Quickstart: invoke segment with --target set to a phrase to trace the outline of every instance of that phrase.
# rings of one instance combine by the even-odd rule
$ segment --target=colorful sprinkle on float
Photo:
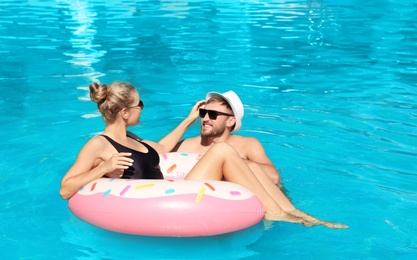
[[[85,221],[103,229],[129,234],[153,236],[208,236],[231,232],[247,228],[260,222],[264,215],[264,209],[258,198],[249,190],[237,184],[223,181],[191,180],[182,180],[199,158],[198,154],[186,153],[167,153],[160,156],[161,169],[165,176],[165,180],[134,180],[101,178],[86,185],[69,200],[69,207],[73,214]]]

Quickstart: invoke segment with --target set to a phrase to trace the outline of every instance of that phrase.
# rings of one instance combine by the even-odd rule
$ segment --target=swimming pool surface
[[[417,84],[416,25],[417,1],[372,0],[272,1],[133,1],[75,0],[13,1],[3,0],[0,4],[0,170],[0,259],[354,259],[409,259],[417,256]],[[306,228],[300,225],[266,221],[246,230],[212,237],[186,238],[141,237],[114,233],[91,226],[72,215],[58,193],[60,180],[73,162],[81,146],[91,137],[104,129],[95,105],[88,97],[88,84],[93,81],[108,83],[117,80],[129,81],[138,87],[146,106],[139,125],[130,130],[147,139],[157,141],[178,124],[196,101],[204,98],[206,92],[235,90],[245,103],[245,117],[239,134],[257,137],[264,145],[269,156],[281,172],[282,182],[296,207],[320,218],[350,225],[348,230],[334,230],[321,227]],[[197,135],[199,127],[196,123],[185,136]]]

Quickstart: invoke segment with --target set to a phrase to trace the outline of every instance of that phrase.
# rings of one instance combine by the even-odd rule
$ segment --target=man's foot
[[[313,216],[303,212],[297,209],[294,210],[287,213],[289,214],[302,219],[306,222],[303,223],[304,226],[309,227],[320,225],[327,226],[325,227],[337,229],[343,228],[344,229],[348,228],[348,226],[343,224],[335,223],[330,222],[321,220]]]

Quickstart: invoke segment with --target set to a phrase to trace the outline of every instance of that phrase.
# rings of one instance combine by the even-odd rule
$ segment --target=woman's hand
[[[128,167],[133,165],[133,161],[130,157],[132,153],[122,152],[121,153],[117,153],[115,154],[109,159],[103,162],[102,163],[106,173],[105,175],[108,177],[113,178],[120,178],[123,176],[124,170],[130,168]]]

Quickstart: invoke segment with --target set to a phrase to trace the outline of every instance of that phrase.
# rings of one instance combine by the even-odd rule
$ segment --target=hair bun
[[[90,99],[94,102],[100,104],[104,102],[106,100],[107,96],[108,89],[106,84],[101,84],[94,82],[89,85],[90,93]]]

